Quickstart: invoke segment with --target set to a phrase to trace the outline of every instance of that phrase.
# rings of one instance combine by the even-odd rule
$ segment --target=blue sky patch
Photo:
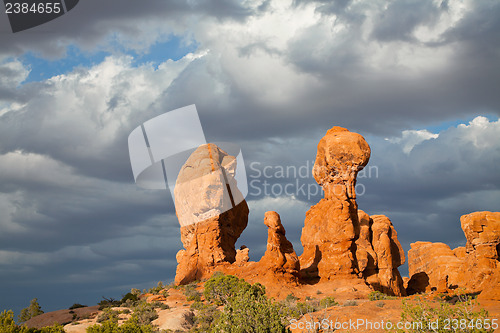
[[[108,51],[85,52],[74,45],[67,47],[66,57],[54,60],[48,60],[33,52],[27,52],[20,58],[24,65],[32,70],[24,83],[43,81],[55,76],[72,72],[75,67],[91,67],[102,62],[106,56],[113,54]],[[132,65],[137,66],[146,63],[151,63],[156,67],[168,59],[179,60],[187,54],[193,52],[197,49],[198,44],[194,43],[187,45],[182,38],[172,36],[168,41],[154,44],[149,48],[148,52],[143,54],[130,50],[121,50],[121,54],[126,54],[132,56],[134,60]],[[114,53],[116,54],[116,48]]]

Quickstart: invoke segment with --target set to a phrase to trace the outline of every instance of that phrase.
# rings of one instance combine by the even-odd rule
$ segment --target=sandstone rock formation
[[[356,252],[357,264],[360,273],[373,288],[387,294],[406,295],[405,290],[403,285],[403,281],[397,268],[405,262],[405,255],[402,247],[397,238],[397,233],[391,221],[384,215],[374,215],[370,217],[362,211],[360,211],[360,233],[356,242],[357,248]],[[372,261],[369,257],[375,254]],[[368,256],[368,260],[364,259]]]
[[[411,248],[408,255],[410,279],[407,290],[410,294],[420,292],[434,290],[441,292],[461,288],[470,293],[478,293],[482,291],[480,298],[487,299],[500,299],[500,293],[494,291],[500,289],[500,212],[475,212],[461,217],[461,225],[467,240],[466,248],[460,247],[452,250],[446,245],[442,243],[419,242],[411,244]]]
[[[447,245],[443,243],[421,242],[411,243],[411,248],[408,253],[408,258],[409,274],[410,278],[407,289],[408,294],[413,294],[435,290],[439,292],[444,292],[450,289],[456,289],[463,278],[463,272],[462,270],[463,260],[455,255],[455,252]]]
[[[174,192],[176,211],[181,227],[181,239],[185,249],[178,252],[176,258],[178,263],[175,282],[179,284],[187,283],[210,275],[216,265],[226,262],[233,263],[236,259],[235,243],[247,225],[249,211],[246,202],[237,188],[234,173],[236,162],[234,157],[229,155],[213,144],[209,144],[201,146],[193,152],[181,169],[178,176]]]
[[[356,234],[355,227],[358,223],[357,206],[355,199],[356,174],[367,164],[370,156],[370,148],[362,136],[339,127],[334,127],[328,131],[318,144],[316,159],[312,174],[325,193],[325,197],[306,213],[305,225],[302,231],[301,240],[304,250],[300,258],[302,272],[307,277],[319,277],[326,280],[336,277],[355,275],[356,261],[352,250]]]
[[[285,230],[281,222],[280,216],[275,211],[268,211],[265,214],[264,224],[268,227],[268,236],[266,252],[259,262],[259,266],[265,270],[273,274],[280,274],[284,275],[297,276],[299,271],[300,266],[298,258],[291,243],[285,236]]]
[[[405,257],[396,232],[390,220],[382,215],[370,217],[362,211],[358,212],[355,189],[357,173],[367,165],[370,155],[370,148],[362,136],[339,127],[333,127],[320,141],[312,174],[324,191],[325,197],[306,213],[305,225],[302,232],[301,241],[305,251],[300,257],[301,275],[304,280],[319,279],[323,281],[342,278],[364,278],[375,289],[391,294],[402,295],[406,293],[397,267],[404,263]]]
[[[291,242],[286,239],[285,232],[278,213],[270,211],[265,214],[264,222],[268,229],[267,250],[259,262],[249,261],[249,249],[245,247],[235,250],[235,243],[247,224],[248,208],[236,186],[234,178],[235,159],[213,144],[200,146],[189,158],[180,171],[174,192],[177,213],[181,227],[181,237],[185,250],[178,251],[176,283],[181,284],[208,277],[216,270],[244,278],[251,282],[260,282],[266,285],[273,285],[308,283],[348,280],[356,286],[369,284],[372,288],[389,294],[404,295],[405,289],[397,268],[405,262],[405,256],[391,221],[384,215],[371,216],[358,210],[355,190],[357,173],[369,162],[370,148],[362,136],[339,127],[333,127],[319,143],[313,175],[324,191],[325,197],[307,212],[301,239],[305,251],[298,259]]]

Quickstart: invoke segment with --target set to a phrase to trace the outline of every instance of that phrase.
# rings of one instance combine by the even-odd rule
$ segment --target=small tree
[[[41,309],[40,305],[38,303],[37,298],[35,298],[31,300],[30,305],[26,308],[22,309],[20,314],[18,317],[19,322],[25,322],[34,317],[44,313]]]
[[[14,320],[14,314],[12,310],[4,310],[0,315],[0,332],[5,333],[14,333],[18,331],[18,328]]]

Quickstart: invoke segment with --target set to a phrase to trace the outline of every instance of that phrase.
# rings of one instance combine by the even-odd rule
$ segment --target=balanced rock
[[[356,234],[355,229],[358,225],[357,206],[355,199],[356,174],[367,164],[370,156],[370,148],[362,136],[340,127],[332,127],[318,144],[316,160],[313,169],[313,175],[315,179],[325,192],[325,197],[306,213],[305,225],[302,231],[301,240],[304,250],[300,260],[303,275],[311,278],[318,277],[324,280],[342,276],[346,277],[356,273],[356,261],[352,249]]]
[[[313,173],[314,178],[323,189],[325,194],[323,198],[307,212],[301,240],[305,252],[300,256],[301,278],[306,279],[318,279],[322,281],[347,278],[362,278],[375,289],[389,294],[404,295],[405,291],[401,277],[397,268],[405,262],[404,252],[397,238],[397,234],[390,220],[384,215],[370,216],[362,211],[358,211],[355,191],[357,174],[369,163],[370,147],[361,135],[339,127],[334,127],[319,141]]]
[[[201,146],[194,151],[182,167],[179,173],[174,191],[176,211],[181,228],[181,240],[185,249],[178,252],[176,258],[178,263],[175,280],[176,284],[183,284],[209,276],[217,265],[224,263],[233,263],[236,259],[235,243],[247,225],[249,212],[247,204],[237,186],[234,177],[236,166],[236,159],[229,155],[214,144],[207,144]]]

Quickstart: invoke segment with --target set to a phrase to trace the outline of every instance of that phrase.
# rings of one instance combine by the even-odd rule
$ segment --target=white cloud
[[[419,144],[427,140],[439,138],[439,134],[432,133],[427,130],[404,130],[401,137],[386,138],[386,140],[392,143],[398,144],[402,146],[402,150],[408,155],[414,147]]]

